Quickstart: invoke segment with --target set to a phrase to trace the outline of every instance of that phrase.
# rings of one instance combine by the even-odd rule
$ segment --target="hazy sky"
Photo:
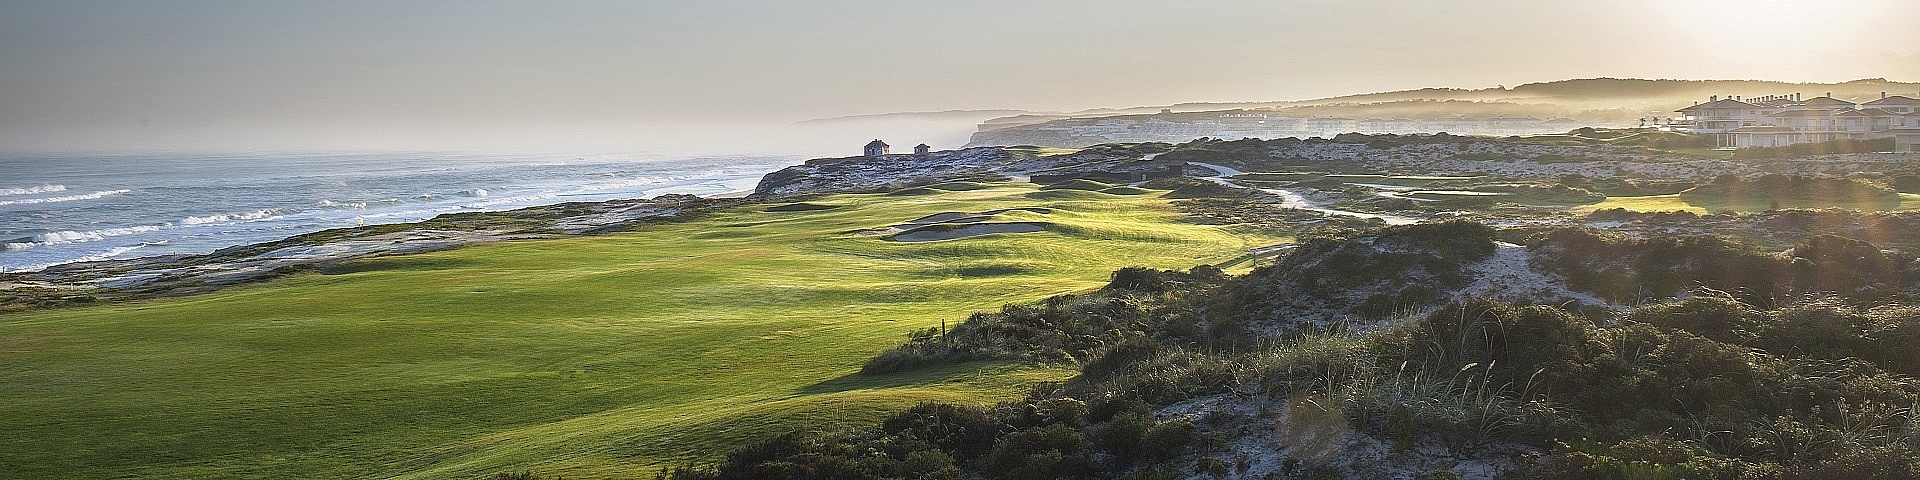
[[[0,1],[0,149],[219,149],[544,148],[672,150],[675,142],[711,145],[803,119],[879,112],[995,108],[1062,110],[1204,101],[1283,100],[1434,86],[1474,88],[1596,76],[1839,81],[1868,77],[1920,81],[1920,43],[1910,33],[1920,18],[1920,2],[1905,0],[1378,1],[1071,0],[939,2],[894,0],[728,1],[156,1]]]

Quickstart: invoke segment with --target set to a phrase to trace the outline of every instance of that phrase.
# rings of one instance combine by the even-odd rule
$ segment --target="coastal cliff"
[[[757,184],[752,197],[768,197],[809,193],[870,192],[949,181],[976,179],[980,177],[998,177],[996,170],[1037,157],[1025,152],[999,147],[977,147],[959,150],[934,152],[923,155],[906,154],[817,159],[769,173]]]

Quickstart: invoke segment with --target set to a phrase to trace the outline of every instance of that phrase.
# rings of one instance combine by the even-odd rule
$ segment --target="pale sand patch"
[[[1016,223],[985,223],[968,225],[950,229],[921,229],[899,234],[893,237],[893,241],[908,242],[922,242],[948,240],[1000,233],[1026,233],[1037,232],[1046,230],[1045,224],[1032,222],[1018,222]]]
[[[1541,302],[1551,302],[1563,299],[1574,299],[1585,305],[1604,306],[1617,309],[1623,308],[1589,293],[1572,290],[1560,275],[1536,271],[1530,267],[1528,250],[1524,246],[1503,242],[1496,242],[1495,253],[1482,261],[1466,266],[1466,273],[1476,281],[1454,293],[1454,299],[1485,297],[1508,301]]]

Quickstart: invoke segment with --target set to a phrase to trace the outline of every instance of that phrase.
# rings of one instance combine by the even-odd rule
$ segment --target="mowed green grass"
[[[1765,211],[1776,206],[1765,202],[1728,203],[1707,205],[1696,204],[1686,201],[1677,194],[1651,196],[1610,197],[1599,203],[1575,207],[1572,211],[1583,212],[1621,208],[1631,211],[1648,212],[1675,211],[1686,211],[1698,214],[1705,214],[1717,211],[1729,210],[1746,213]],[[1857,203],[1836,202],[1816,204],[1795,204],[1783,205],[1784,208],[1816,208],[1829,207],[1852,208],[1866,210],[1882,210],[1887,205],[1870,203]],[[1899,204],[1894,209],[1899,211],[1920,210],[1920,195],[1901,192]]]
[[[617,235],[492,244],[370,262],[350,273],[305,275],[201,296],[7,315],[0,324],[0,476],[24,478],[471,478],[508,470],[581,478],[640,477],[678,459],[713,459],[736,445],[794,428],[867,425],[898,409],[923,401],[982,402],[1019,397],[1035,382],[1064,379],[1071,370],[984,362],[882,376],[855,375],[862,361],[901,342],[908,331],[963,320],[969,312],[1099,287],[1118,266],[1177,268],[1223,261],[1280,239],[1183,222],[1157,195],[1039,192],[1029,185],[998,185],[926,196],[851,195],[812,200],[838,209],[772,213],[751,207]],[[1014,213],[1021,220],[1053,222],[1056,230],[921,243],[894,242],[850,234],[948,210],[974,212],[1011,207],[1052,207],[1053,214]]]

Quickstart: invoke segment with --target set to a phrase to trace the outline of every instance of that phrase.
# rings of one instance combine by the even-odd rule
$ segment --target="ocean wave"
[[[157,231],[169,225],[154,226],[142,226],[111,228],[86,231],[62,231],[39,234],[29,237],[30,242],[11,242],[5,244],[5,250],[14,251],[48,245],[76,243],[101,240],[112,237]]]
[[[129,189],[118,189],[120,190],[100,191],[86,194],[51,197],[32,198],[17,200],[0,200],[0,206],[24,204],[37,204],[96,199],[119,194],[131,192]]]
[[[628,189],[638,187],[651,187],[663,185],[678,178],[658,177],[646,177],[637,179],[589,184],[577,188],[570,193],[576,194]]]
[[[44,233],[28,237],[31,241],[27,242],[10,242],[5,244],[5,250],[10,251],[22,250],[39,246],[97,241],[112,237],[157,231],[170,225],[150,226],[123,227],[83,231],[64,231]]]
[[[367,202],[336,202],[324,199],[317,203],[321,207],[342,209],[357,210],[363,210],[367,209]]]
[[[188,216],[180,222],[184,225],[196,225],[257,220],[272,218],[281,211],[277,209],[267,209],[265,210],[257,210],[249,212],[203,216]]]
[[[34,194],[62,192],[67,190],[67,187],[63,185],[45,185],[41,186],[20,188],[0,188],[0,196],[25,195]]]
[[[460,210],[461,206],[442,206],[429,208],[402,210],[388,211],[361,215],[355,218],[366,219],[399,218],[405,219],[408,218],[429,218],[440,213],[451,212]]]
[[[461,204],[458,208],[467,209],[483,209],[503,205],[544,200],[556,198],[561,196],[561,194],[552,192],[543,192],[534,194],[501,198],[491,200]]]
[[[51,267],[70,263],[74,263],[109,260],[113,258],[150,245],[144,243],[138,245],[115,247],[103,252],[67,259],[61,261],[27,265],[15,267],[7,267],[0,264],[0,273],[36,272]]]

